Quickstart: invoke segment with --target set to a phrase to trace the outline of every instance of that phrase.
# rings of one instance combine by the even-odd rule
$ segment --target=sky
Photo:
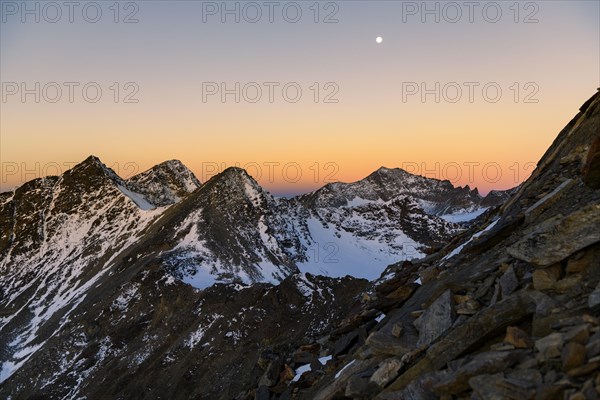
[[[229,166],[242,166],[276,196],[303,193],[333,181],[357,181],[383,165],[480,189],[480,193],[514,187],[527,178],[551,142],[600,85],[600,1],[409,2],[405,1],[233,1],[227,2],[185,1],[0,1],[0,139],[1,191],[9,190],[36,177],[61,173],[93,153],[125,179],[168,159],[180,159],[203,181]]]

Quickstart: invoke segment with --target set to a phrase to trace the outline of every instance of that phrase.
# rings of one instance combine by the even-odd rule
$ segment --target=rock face
[[[162,163],[148,170],[128,179],[128,185],[133,191],[141,194],[153,204],[160,206],[166,206],[176,203],[201,186],[200,182],[190,170],[178,160],[171,160]]]
[[[293,366],[295,361],[284,359],[277,353],[317,338],[353,306],[355,293],[363,289],[367,281],[348,278],[336,279],[299,275],[291,276],[278,285],[258,284],[247,287],[234,284],[225,285],[219,284],[200,292],[170,277],[160,267],[160,263],[148,260],[99,281],[99,286],[89,291],[80,308],[72,312],[62,328],[31,356],[24,367],[20,368],[0,386],[0,397],[29,398],[36,396],[46,398],[61,398],[75,394],[91,398],[141,398],[148,397],[182,399],[194,398],[211,399],[232,399],[257,378],[270,386],[286,385],[285,364]],[[103,287],[110,283],[114,290],[106,292]]]
[[[358,182],[349,184],[341,183],[335,183],[329,184],[317,191],[308,195],[301,196],[301,200],[321,208],[347,206],[352,203],[365,203],[381,201],[387,202],[404,195],[410,196],[418,200],[421,205],[429,212],[438,215],[451,214],[458,211],[473,211],[480,207],[483,200],[476,189],[472,190],[467,186],[463,188],[455,188],[450,182],[413,175],[399,168],[393,169],[382,167],[366,178]],[[503,199],[493,200],[494,194],[488,200],[491,206],[501,204]]]
[[[417,342],[417,347],[427,346],[438,339],[442,335],[451,327],[456,317],[451,291],[447,290],[430,305],[427,309],[414,323],[419,332],[419,338]]]
[[[118,261],[116,258],[120,250],[132,245],[155,220],[160,213],[156,210],[143,211],[133,199],[124,182],[93,156],[61,176],[32,180],[11,193],[4,194],[0,203],[0,217],[2,229],[0,235],[0,357],[2,361],[1,380],[6,379],[10,372],[24,363],[49,339],[59,334],[77,306],[89,297],[89,290],[103,278]]]
[[[600,204],[591,204],[564,217],[559,215],[536,226],[519,241],[508,249],[509,254],[514,257],[528,262],[539,267],[549,266],[563,260],[572,254],[600,240]]]

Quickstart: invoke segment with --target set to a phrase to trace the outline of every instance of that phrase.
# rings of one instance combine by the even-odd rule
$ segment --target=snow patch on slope
[[[459,246],[455,248],[452,252],[445,256],[442,260],[446,260],[457,255],[462,252],[462,251],[466,245],[467,245],[487,231],[491,230],[497,223],[500,220],[498,219],[493,222],[489,224],[486,228],[472,235],[472,237],[468,240]]]
[[[439,217],[449,222],[455,223],[459,223],[471,221],[478,217],[487,211],[489,207],[483,207],[485,208],[480,208],[476,210],[468,212],[463,210],[459,212],[449,214],[442,215]]]
[[[411,257],[422,257],[423,253],[417,250],[421,245],[408,237],[400,229],[395,232],[394,242],[405,249],[405,251],[393,249],[388,242],[383,243],[376,240],[356,236],[344,230],[339,230],[330,225],[325,225],[314,217],[310,217],[307,222],[312,242],[304,244],[308,250],[308,260],[297,264],[301,272],[306,272],[316,275],[323,275],[331,277],[343,277],[347,275],[372,280],[378,278],[388,265],[407,258],[406,251],[410,249]]]
[[[121,192],[137,205],[140,209],[145,210],[150,210],[155,208],[155,206],[149,202],[144,196],[138,193],[132,191],[128,189],[121,185],[117,185],[117,186]]]

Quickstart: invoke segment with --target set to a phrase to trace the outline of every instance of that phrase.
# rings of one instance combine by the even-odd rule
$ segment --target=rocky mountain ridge
[[[312,193],[299,197],[304,201],[319,207],[335,207],[346,206],[350,203],[374,201],[389,201],[401,195],[407,195],[418,199],[427,212],[436,215],[451,214],[458,211],[471,211],[479,208],[483,200],[476,189],[471,190],[468,185],[464,187],[454,187],[449,180],[441,180],[411,174],[402,169],[382,167],[360,181],[352,183],[331,183]]]
[[[270,282],[277,285],[304,270],[339,277],[356,274],[361,277],[372,267],[371,275],[376,276],[410,244],[414,250],[441,243],[458,227],[423,211],[415,200],[403,194],[385,204],[364,204],[343,208],[308,208],[298,199],[277,199],[264,190],[243,170],[232,167],[202,185],[179,161],[167,161],[125,181],[93,155],[61,176],[36,179],[12,191],[0,194],[0,289],[0,338],[1,382],[7,381],[33,361],[41,351],[63,333],[77,310],[96,307],[96,303],[88,303],[100,287],[111,292],[117,284],[116,276],[124,270],[125,277],[106,312],[111,318],[121,303],[126,304],[139,293],[139,284],[127,284],[133,265],[141,266],[150,261],[160,270],[160,282],[170,285],[175,282],[205,289],[217,282],[244,283]],[[351,247],[351,253],[336,247],[336,242]],[[346,263],[348,259],[359,266],[354,270]],[[329,248],[328,253],[312,255],[321,250]],[[323,314],[318,321],[327,321]]]

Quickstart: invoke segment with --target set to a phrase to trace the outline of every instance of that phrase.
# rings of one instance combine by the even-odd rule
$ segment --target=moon
[[[376,43],[379,44],[381,44],[383,42],[383,38],[380,36],[379,35],[376,39]]]

